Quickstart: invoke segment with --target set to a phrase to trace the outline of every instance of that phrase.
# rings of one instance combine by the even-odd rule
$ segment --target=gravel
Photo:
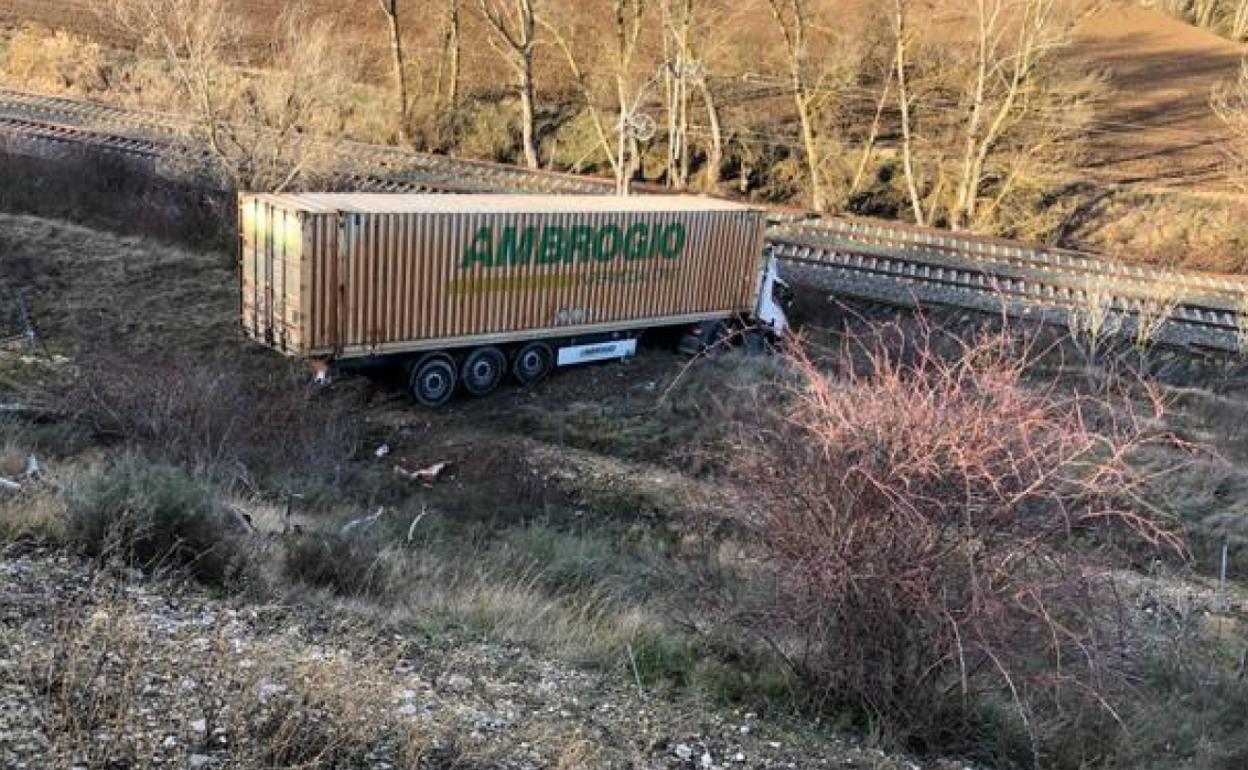
[[[349,689],[379,693],[371,718],[428,736],[424,760],[404,766],[383,741],[352,761],[351,768],[443,767],[450,755],[463,767],[532,769],[552,767],[672,768],[869,768],[910,770],[921,765],[822,731],[816,725],[709,706],[684,697],[639,691],[626,670],[591,670],[541,656],[521,646],[497,643],[460,632],[388,628],[348,612],[221,598],[184,584],[102,569],[60,550],[8,547],[0,563],[0,768],[73,767],[82,759],[55,728],[55,705],[40,689],[40,674],[62,642],[69,619],[83,628],[134,627],[138,642],[135,701],[123,725],[98,725],[90,730],[92,751],[111,745],[132,747],[136,762],[125,767],[196,768],[239,767],[247,734],[209,723],[203,707],[207,677],[262,671],[251,689],[231,696],[277,703],[327,665],[364,673]],[[214,655],[224,666],[207,666]]]

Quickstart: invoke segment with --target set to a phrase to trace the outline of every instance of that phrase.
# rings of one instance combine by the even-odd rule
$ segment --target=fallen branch
[[[385,511],[384,506],[378,508],[377,512],[369,516],[356,519],[349,522],[342,527],[338,533],[342,536],[346,536],[354,530],[358,528],[362,529],[370,526],[381,518]]]
[[[413,541],[416,529],[418,525],[428,513],[426,506],[422,504],[420,513],[414,517],[407,531],[406,538],[407,544],[411,544]]]

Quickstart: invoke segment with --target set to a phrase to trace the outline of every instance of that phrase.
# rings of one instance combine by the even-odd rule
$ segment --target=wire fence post
[[[1222,544],[1220,560],[1218,586],[1216,600],[1216,609],[1220,612],[1226,612],[1229,606],[1226,589],[1227,569],[1229,550],[1229,540],[1224,539]]]
[[[16,311],[21,333],[26,345],[29,354],[34,355],[37,351],[37,340],[33,324],[31,323],[23,293],[19,290],[16,294]]]

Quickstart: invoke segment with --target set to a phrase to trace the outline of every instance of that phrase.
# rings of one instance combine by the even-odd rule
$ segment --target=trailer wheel
[[[475,396],[484,396],[495,390],[501,382],[506,370],[506,358],[497,347],[482,347],[473,350],[464,360],[461,369],[461,377],[465,390]]]
[[[531,342],[520,348],[513,356],[512,369],[515,379],[523,385],[532,385],[542,380],[549,374],[553,367],[553,353],[549,345],[539,342]]]
[[[427,407],[437,407],[445,404],[452,396],[456,383],[456,371],[452,361],[444,354],[433,354],[418,361],[410,368],[409,389],[413,398],[419,403]]]

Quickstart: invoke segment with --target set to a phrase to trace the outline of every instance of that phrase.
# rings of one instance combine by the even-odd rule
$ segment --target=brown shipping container
[[[330,194],[266,195],[240,194],[241,309],[244,331],[251,337],[289,355],[351,357],[590,334],[696,322],[753,310],[760,277],[766,216],[758,209],[711,199],[686,196],[607,197],[603,196]]]

